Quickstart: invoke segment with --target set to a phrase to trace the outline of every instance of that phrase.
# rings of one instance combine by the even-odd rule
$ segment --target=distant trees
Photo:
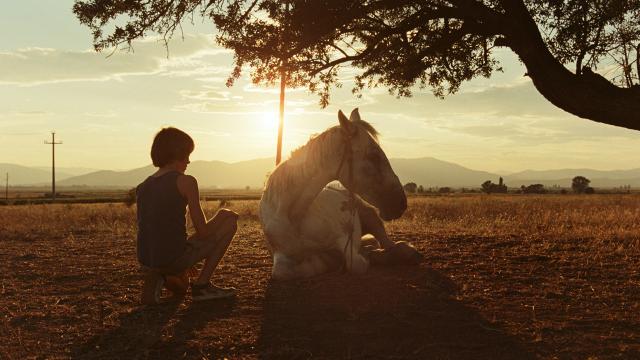
[[[416,193],[418,188],[417,184],[413,182],[408,182],[410,183],[406,183],[403,187],[405,192],[408,193],[414,194]]]
[[[571,187],[574,192],[580,194],[585,193],[590,194],[594,193],[594,189],[589,186],[589,185],[591,181],[585,177],[583,176],[577,176],[572,179],[572,182]]]
[[[130,207],[136,204],[137,199],[137,195],[136,188],[134,187],[127,191],[126,196],[125,194],[124,202],[127,207]]]
[[[493,183],[490,179],[481,184],[481,187],[482,191],[488,194],[493,193],[507,193],[507,187],[504,183],[502,177],[499,178],[499,183],[497,184]]]
[[[545,189],[543,184],[532,184],[527,186],[523,185],[522,184],[521,189],[522,193],[529,194],[546,194],[548,191]]]
[[[456,188],[448,186],[438,187],[426,187],[423,185],[418,185],[414,182],[407,182],[402,186],[406,194],[430,194],[434,195],[441,194],[466,193],[475,193],[482,192],[487,194],[498,193],[509,194],[509,189],[501,176],[496,184],[490,180],[486,180],[480,185],[480,189],[476,188]],[[548,187],[541,183],[527,184],[520,185],[520,188],[512,188],[512,193],[529,194],[566,194],[570,191],[580,194],[591,194],[595,193],[595,189],[589,186],[591,181],[583,176],[576,176],[572,179],[571,190],[566,187],[564,188],[556,184]],[[630,192],[630,185],[618,188],[622,191]]]

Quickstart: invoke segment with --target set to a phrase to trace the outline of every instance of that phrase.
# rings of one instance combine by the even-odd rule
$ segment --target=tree
[[[406,193],[416,193],[416,192],[418,188],[417,184],[412,182],[408,182],[410,183],[406,183],[403,187]]]
[[[533,184],[526,186],[522,185],[521,188],[523,193],[528,194],[546,194],[547,190],[545,189],[543,184]]]
[[[500,183],[498,184],[492,183],[492,181],[488,180],[486,181],[481,184],[481,190],[486,193],[488,194],[493,193],[507,193],[507,187],[503,182],[501,177],[500,179]]]
[[[322,107],[328,104],[330,87],[339,85],[338,70],[347,63],[359,69],[354,90],[359,93],[364,87],[382,86],[399,96],[410,96],[412,86],[428,87],[439,97],[456,92],[462,83],[478,76],[489,77],[501,67],[492,54],[497,47],[506,47],[518,55],[538,91],[554,105],[577,116],[604,123],[640,130],[640,21],[640,2],[625,0],[580,1],[576,0],[372,0],[206,0],[76,0],[73,10],[80,22],[92,29],[95,50],[126,44],[153,31],[171,38],[183,19],[197,12],[213,20],[218,30],[217,42],[235,52],[235,67],[227,82],[230,86],[241,74],[243,67],[250,66],[252,81],[270,86],[280,79],[281,70],[285,68],[288,86],[307,86],[311,91],[319,93]],[[609,80],[593,71],[614,64],[606,71]]]
[[[481,190],[486,193],[489,194],[490,194],[493,186],[491,185],[494,185],[491,180],[487,180],[481,184]]]
[[[590,180],[585,177],[581,176],[577,176],[572,179],[572,183],[571,187],[575,193],[584,193],[589,186],[590,182]]]

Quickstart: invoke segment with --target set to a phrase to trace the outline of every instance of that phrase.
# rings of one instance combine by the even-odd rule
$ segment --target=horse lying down
[[[338,114],[339,125],[329,128],[292,153],[289,159],[282,162],[269,176],[259,206],[259,214],[268,247],[273,257],[272,277],[276,279],[290,279],[308,277],[335,270],[343,266],[348,272],[365,273],[371,263],[384,265],[402,263],[416,263],[422,257],[412,246],[405,242],[395,243],[388,238],[382,220],[398,219],[406,210],[407,200],[400,182],[377,140],[378,133],[371,125],[360,118],[359,111],[355,108],[348,119],[340,110]],[[370,234],[380,246],[373,246],[370,241],[362,247],[362,235]],[[344,189],[326,186],[336,179],[343,185]]]

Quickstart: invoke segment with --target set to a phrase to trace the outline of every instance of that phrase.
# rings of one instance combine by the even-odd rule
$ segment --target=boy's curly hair
[[[182,160],[188,157],[194,149],[194,141],[188,134],[174,127],[168,127],[162,129],[155,135],[151,149],[151,156],[154,167],[162,167],[176,160]]]

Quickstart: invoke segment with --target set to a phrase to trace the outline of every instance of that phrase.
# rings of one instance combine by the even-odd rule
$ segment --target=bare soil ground
[[[190,296],[155,307],[138,306],[141,278],[135,258],[135,211],[122,205],[99,204],[7,206],[0,209],[0,359],[44,358],[104,359],[109,358],[288,358],[294,359],[377,358],[383,359],[466,358],[640,358],[640,197],[614,195],[586,197],[554,196],[485,196],[412,199],[405,217],[388,225],[392,239],[412,242],[426,257],[421,265],[374,268],[364,276],[331,274],[303,281],[279,282],[270,281],[271,263],[255,213],[257,201],[234,202],[229,206],[242,215],[238,233],[216,275],[217,282],[239,288],[236,300],[192,303]],[[218,203],[210,202],[206,211],[211,216]]]

